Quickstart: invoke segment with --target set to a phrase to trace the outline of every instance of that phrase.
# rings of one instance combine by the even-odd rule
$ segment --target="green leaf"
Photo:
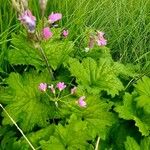
[[[87,54],[86,57],[90,57],[95,60],[97,61],[101,58],[106,58],[111,61],[113,61],[110,53],[110,49],[106,47],[93,46],[95,47],[91,49],[90,50]]]
[[[149,97],[150,97],[150,78],[145,76],[140,80],[138,80],[136,85],[135,86],[137,92],[141,95],[145,95]]]
[[[86,89],[87,89],[89,93],[92,93],[97,94],[102,91],[108,91],[106,92],[112,96],[116,96],[115,95],[120,93],[118,92],[124,89],[124,88],[121,82],[117,76],[115,68],[113,66],[109,60],[105,59],[100,59],[98,64],[92,58],[88,58],[84,59],[83,60],[81,63],[76,59],[71,58],[69,61],[69,69],[72,75],[76,77],[77,81],[78,84],[81,85]]]
[[[133,137],[137,140],[139,140],[141,137],[141,135],[138,131],[137,133],[137,128],[135,126],[133,121],[128,121],[120,119],[118,119],[114,125],[112,127],[108,135],[107,136],[106,140],[101,140],[100,145],[100,149],[105,149],[120,150],[124,150],[124,142],[126,141],[126,137],[128,136],[132,136]]]
[[[44,64],[44,63],[41,57],[40,58],[40,54],[39,51],[35,48],[33,44],[30,40],[31,39],[28,39],[26,34],[22,33],[17,34],[19,35],[13,34],[12,37],[12,45],[13,45],[8,54],[9,54],[8,57],[9,62],[14,65],[22,65],[20,64],[27,65],[32,65],[36,67],[37,69],[41,69]]]
[[[15,150],[13,148],[13,143],[16,142],[17,137],[16,136],[15,138],[16,134],[13,130],[12,132],[8,126],[3,127],[5,126],[1,127],[0,128],[0,142],[1,140],[0,149],[4,150],[9,149]]]
[[[17,122],[22,129],[27,132],[32,130],[35,126],[44,127],[48,125],[47,119],[52,118],[53,118],[55,111],[55,107],[53,103],[51,102],[46,94],[41,92],[38,88],[38,85],[42,82],[46,82],[47,80],[47,76],[43,73],[42,73],[31,72],[27,73],[22,76],[16,73],[11,73],[8,79],[7,78],[7,82],[9,86],[8,92],[8,96],[5,95],[6,100],[4,100],[7,104],[5,108],[13,119]],[[3,124],[12,124],[11,120],[9,119],[5,113],[3,113],[4,117],[3,122]]]
[[[143,110],[149,114],[150,114],[150,78],[149,78],[145,76],[146,77],[144,77],[140,80],[139,80],[135,86],[135,90],[139,96],[137,98],[136,97],[137,107],[145,109]]]
[[[140,146],[138,144],[134,139],[134,138],[128,136],[126,141],[125,144],[125,149],[128,150],[140,150]]]
[[[75,97],[69,98],[64,98],[64,100],[62,99],[63,101],[68,102],[66,106],[66,104],[62,105],[60,109],[60,113],[63,114],[63,117],[67,117],[67,116],[72,114],[73,113],[81,119],[87,124],[88,130],[89,133],[92,138],[94,138],[98,135],[103,139],[105,139],[110,128],[115,122],[116,120],[114,115],[110,111],[112,105],[105,102],[100,99],[99,98],[98,96],[94,95],[88,95],[85,100],[87,104],[87,106],[86,108],[82,108],[75,102],[79,99]]]
[[[126,141],[125,144],[125,149],[128,150],[149,150],[150,148],[150,137],[146,137],[141,140],[140,144],[137,143],[134,138],[128,136]]]
[[[77,150],[79,149],[86,150],[87,147],[89,147],[87,141],[89,139],[87,131],[87,125],[84,121],[78,120],[76,116],[74,115],[72,115],[68,125],[63,126],[60,124],[57,126],[55,131],[54,135],[50,137],[49,141],[43,141],[41,142],[42,148],[42,150],[49,150],[49,149],[53,150],[57,149],[62,150],[68,149],[69,150]]]
[[[93,95],[95,96],[88,96],[86,100],[87,104],[87,108],[86,108],[82,110],[81,108],[81,113],[79,114],[84,121],[87,122],[88,130],[90,134],[93,137],[97,137],[95,136],[99,135],[101,139],[105,139],[110,128],[115,122],[115,117],[110,111],[112,105],[104,102],[105,101],[100,100],[97,96]]]
[[[44,42],[43,45],[46,55],[48,59],[49,63],[54,70],[56,70],[59,66],[65,62],[66,62],[69,57],[69,54],[72,52],[73,48],[73,42],[66,40],[60,40],[60,39],[58,40],[52,39],[48,42]]]
[[[144,137],[141,141],[140,145],[141,149],[142,150],[149,150],[150,148],[150,137]]]
[[[37,47],[39,47],[39,43],[30,42],[32,41],[29,39],[34,37],[26,37],[28,36],[24,33],[19,33],[19,35],[12,35],[12,48],[9,52],[9,62],[14,65],[22,64],[27,65],[32,65],[36,67],[36,68],[40,70],[46,65],[45,58],[42,57],[46,57],[50,66],[55,70],[68,59],[69,55],[72,51],[74,46],[73,42],[69,41],[66,39],[60,39],[60,33],[60,29],[55,29],[53,34],[54,34],[52,38],[49,40],[43,40],[41,43],[42,50]],[[45,56],[42,55],[44,54]],[[58,35],[59,33],[59,37]]]
[[[150,130],[150,115],[145,113],[140,109],[139,110],[136,106],[136,102],[134,96],[130,95],[131,94],[126,93],[124,97],[123,105],[119,106],[119,105],[115,108],[116,112],[120,113],[119,114],[119,117],[124,119],[127,120],[133,120],[135,121],[135,125],[139,128],[139,130],[142,134],[143,135],[147,136],[148,134],[149,136]]]

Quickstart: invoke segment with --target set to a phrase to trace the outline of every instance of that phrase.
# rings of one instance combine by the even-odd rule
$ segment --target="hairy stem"
[[[6,110],[2,105],[1,103],[0,106],[10,119],[16,127],[20,132],[24,138],[33,150],[36,150],[34,147],[25,135],[21,129],[16,123],[14,120],[9,114]]]
[[[39,46],[38,49],[40,52],[46,64],[47,68],[47,69],[49,73],[52,78],[52,80],[54,80],[54,76],[51,68],[49,64],[48,60],[42,47]]]

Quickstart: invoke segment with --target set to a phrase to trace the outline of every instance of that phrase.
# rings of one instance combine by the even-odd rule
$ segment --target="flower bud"
[[[53,34],[50,29],[49,27],[45,27],[42,32],[43,36],[43,38],[47,40],[51,38],[53,35]]]
[[[35,30],[36,24],[36,20],[35,16],[33,16],[30,10],[27,10],[23,12],[19,17],[19,19],[23,25],[25,25],[28,30],[28,32],[33,33]]]
[[[87,105],[87,103],[85,101],[85,96],[83,96],[79,98],[77,102],[80,107],[86,107]]]
[[[24,8],[24,10],[27,10],[28,8],[28,0],[21,0],[22,4]]]
[[[45,11],[47,4],[47,0],[39,0],[39,4],[42,11]]]
[[[19,2],[16,2],[16,0],[12,0],[12,6],[17,10],[15,11],[21,12],[21,10]]]
[[[69,31],[67,30],[63,30],[62,32],[62,36],[65,38],[67,38],[67,37],[69,33]]]

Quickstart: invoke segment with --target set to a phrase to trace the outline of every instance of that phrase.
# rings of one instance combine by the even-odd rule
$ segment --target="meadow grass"
[[[129,62],[141,64],[143,67],[147,62],[147,65],[145,69],[150,68],[149,64],[150,60],[150,0],[48,0],[48,3],[46,13],[47,17],[51,11],[57,12],[61,12],[63,15],[62,25],[69,29],[70,33],[70,37],[75,40],[84,34],[84,30],[86,26],[91,27],[104,31],[108,40],[108,46],[111,50],[113,57],[117,60],[127,63]],[[10,34],[17,28],[16,13],[12,8],[10,0],[0,0],[1,7],[0,14],[2,16],[0,21],[1,41],[0,39],[1,49],[1,62],[6,54],[7,56],[7,47],[9,44],[7,43],[11,38]],[[40,19],[39,11],[39,7],[37,3],[38,0],[29,0],[30,4],[29,4],[37,18]]]

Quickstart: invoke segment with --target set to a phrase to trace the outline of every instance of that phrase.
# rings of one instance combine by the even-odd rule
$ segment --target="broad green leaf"
[[[100,59],[98,63],[91,58],[87,58],[80,62],[76,59],[71,58],[69,61],[69,69],[72,75],[76,77],[77,81],[78,84],[83,86],[84,88],[88,90],[89,93],[92,93],[97,94],[102,91],[108,91],[106,92],[112,96],[116,96],[115,95],[120,93],[118,92],[124,89],[124,88],[121,82],[117,76],[115,68],[114,68],[112,63],[109,60],[105,59]]]
[[[110,49],[106,47],[93,46],[95,47],[91,49],[90,50],[86,55],[86,57],[91,57],[93,59],[98,61],[100,58],[106,58],[110,61],[113,61],[110,53]]]
[[[144,137],[141,141],[140,146],[141,150],[149,150],[150,148],[150,136],[148,137]]]
[[[41,70],[46,65],[45,58],[46,58],[49,64],[54,70],[66,61],[73,49],[74,43],[65,39],[61,39],[60,36],[60,29],[55,29],[54,34],[52,38],[48,40],[43,40],[40,44],[42,45],[39,45],[39,43],[30,42],[32,41],[29,39],[34,37],[27,37],[27,35],[23,33],[19,33],[19,35],[15,35],[15,33],[12,37],[12,48],[9,52],[9,62],[14,65],[22,64],[27,65],[32,65]],[[58,35],[59,33],[59,37]]]
[[[73,48],[73,42],[66,40],[59,40],[61,39],[55,40],[52,39],[48,42],[44,42],[43,45],[46,55],[48,59],[49,63],[54,70],[55,70],[69,58],[69,54],[72,52]]]
[[[10,63],[14,65],[22,65],[20,64],[27,65],[32,65],[36,67],[37,69],[41,69],[44,64],[44,63],[41,56],[39,51],[35,48],[33,44],[30,40],[31,39],[27,38],[27,35],[23,33],[19,33],[19,35],[13,34],[12,37],[12,49],[10,49],[8,55],[9,53],[8,58]]]
[[[118,106],[115,108],[116,112],[120,113],[119,114],[119,117],[124,119],[127,120],[133,120],[135,121],[135,125],[139,128],[139,130],[142,134],[143,135],[147,136],[148,134],[149,136],[150,130],[150,115],[146,113],[143,112],[143,110],[137,108],[136,106],[136,102],[134,98],[135,97],[129,94],[127,92],[124,97],[123,105]]]
[[[126,141],[125,144],[125,149],[128,150],[149,150],[150,148],[150,137],[144,137],[140,142],[140,144],[138,144],[134,138],[128,136]]]
[[[88,145],[87,141],[89,138],[87,131],[87,123],[83,122],[85,121],[78,120],[76,116],[74,115],[72,115],[70,121],[69,119],[69,124],[63,126],[60,124],[57,126],[55,131],[54,135],[50,137],[49,141],[43,141],[41,142],[42,148],[44,150],[49,150],[49,149],[53,150],[57,149],[62,150],[68,149],[69,150],[77,150],[79,149],[86,150],[89,144]]]
[[[105,139],[110,128],[115,122],[116,120],[114,115],[110,111],[112,105],[107,103],[100,99],[99,98],[98,96],[94,95],[92,96],[88,95],[85,100],[87,104],[87,106],[86,108],[82,108],[75,102],[79,99],[75,97],[71,98],[66,98],[62,99],[63,101],[68,102],[66,106],[66,104],[62,105],[60,109],[60,113],[63,114],[63,117],[70,115],[73,113],[75,114],[87,124],[88,130],[90,132],[90,136],[93,138],[94,138],[98,135],[103,139]]]
[[[134,138],[131,137],[127,137],[127,139],[125,143],[125,149],[128,150],[140,150],[140,146],[138,144],[134,139]]]
[[[140,80],[138,80],[136,85],[135,86],[137,92],[141,95],[145,95],[149,97],[150,97],[150,78],[145,76]]]
[[[145,112],[147,112],[150,116],[150,78],[149,78],[145,76],[146,77],[144,77],[140,80],[139,80],[135,86],[135,90],[139,96],[136,98],[137,106],[137,107],[142,108],[143,108]]]
[[[46,94],[41,92],[38,88],[38,86],[41,82],[45,82],[49,80],[47,80],[47,74],[46,76],[44,72],[39,74],[34,71],[25,74],[22,76],[16,73],[11,73],[8,79],[7,78],[7,82],[9,86],[8,92],[8,96],[5,95],[6,100],[4,100],[7,104],[5,108],[13,119],[16,121],[23,130],[24,131],[30,131],[36,126],[42,127],[46,127],[48,124],[47,119],[52,118],[53,118],[55,111],[55,107],[53,103],[51,102]],[[3,124],[12,124],[11,120],[9,119],[5,113],[3,113],[4,117],[3,122]]]

